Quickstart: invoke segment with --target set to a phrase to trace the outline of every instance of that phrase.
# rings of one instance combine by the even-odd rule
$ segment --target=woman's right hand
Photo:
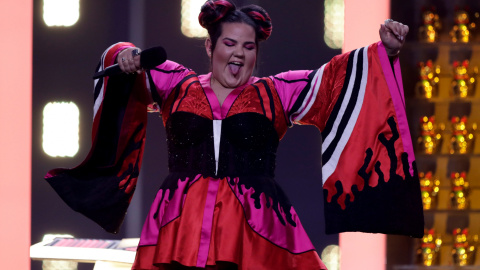
[[[117,56],[117,62],[121,70],[126,73],[135,73],[135,72],[139,74],[143,72],[143,71],[140,64],[140,56],[141,48],[132,47],[124,50],[120,52]]]

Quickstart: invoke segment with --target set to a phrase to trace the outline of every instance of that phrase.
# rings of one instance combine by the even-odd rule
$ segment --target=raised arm
[[[327,233],[336,233],[348,231],[401,234],[418,237],[423,236],[423,214],[419,183],[405,108],[401,73],[397,53],[403,44],[405,32],[400,32],[398,37],[394,33],[398,27],[405,30],[400,24],[388,22],[380,30],[382,38],[388,43],[379,42],[335,57],[328,63],[316,70],[308,71],[292,71],[273,76],[276,88],[282,100],[286,114],[292,123],[314,125],[322,132],[322,175]]]
[[[147,106],[153,103],[156,97],[161,101],[161,94],[172,88],[180,72],[169,72],[176,69],[182,71],[181,65],[168,61],[151,71],[123,74],[96,79],[94,91],[94,120],[92,130],[92,147],[86,159],[77,167],[70,169],[56,169],[49,171],[45,178],[58,194],[72,209],[83,214],[97,223],[109,232],[117,232],[122,222],[131,199],[133,195],[141,166],[146,133],[147,117]],[[122,63],[122,57],[139,58],[131,53],[136,49],[132,43],[121,42],[110,46],[102,55],[97,71],[101,71],[114,64],[119,58]],[[126,66],[122,64],[124,71],[129,71]],[[149,73],[157,73],[161,75],[151,76]]]
[[[405,38],[409,31],[409,27],[399,22],[394,21],[388,18],[380,27],[379,32],[381,41],[385,47],[387,54],[390,58],[398,56],[405,42]]]

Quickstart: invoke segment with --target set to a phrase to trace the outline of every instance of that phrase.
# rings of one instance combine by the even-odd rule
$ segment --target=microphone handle
[[[113,64],[115,65],[110,66],[107,68],[94,74],[93,79],[97,79],[102,77],[116,75],[122,73],[122,71],[119,65],[117,64]]]
[[[146,69],[151,69],[157,66],[166,61],[167,56],[165,51],[162,47],[158,46],[158,47],[149,48],[141,52],[140,57],[141,55],[140,62],[141,66]],[[94,73],[93,79],[96,79],[107,76],[117,75],[123,73],[118,63],[108,67],[102,71]]]

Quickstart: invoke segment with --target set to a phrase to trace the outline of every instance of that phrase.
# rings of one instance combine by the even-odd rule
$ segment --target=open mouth
[[[239,62],[229,62],[228,65],[231,72],[235,77],[238,73],[239,73],[240,69],[243,65],[243,63]]]

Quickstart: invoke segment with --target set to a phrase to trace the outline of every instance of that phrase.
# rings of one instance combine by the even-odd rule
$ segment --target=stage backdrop
[[[0,48],[2,63],[0,67],[0,168],[1,175],[0,184],[0,269],[30,269],[29,253],[30,239],[31,179],[31,119],[32,105],[32,0],[16,0],[14,1],[2,1],[2,7],[0,11],[0,33],[1,39]]]

